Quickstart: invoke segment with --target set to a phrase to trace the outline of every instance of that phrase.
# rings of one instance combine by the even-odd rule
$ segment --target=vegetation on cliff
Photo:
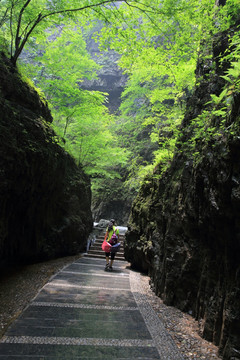
[[[204,336],[218,344],[224,359],[239,358],[239,263],[236,255],[239,251],[239,144],[240,42],[239,21],[240,5],[239,0],[181,0],[103,1],[91,0],[82,2],[82,8],[73,0],[71,9],[65,1],[51,3],[38,0],[17,1],[5,0],[0,11],[1,44],[10,50],[10,59],[14,66],[21,53],[21,71],[28,75],[46,96],[54,118],[53,125],[59,136],[57,140],[74,156],[91,178],[92,187],[99,199],[108,198],[108,205],[115,202],[117,209],[121,201],[131,201],[139,190],[131,211],[130,226],[125,249],[126,256],[133,266],[150,271],[154,290],[168,303],[190,312],[199,319],[204,318]],[[116,51],[120,56],[117,64],[127,76],[127,83],[123,93],[121,105],[118,114],[110,114],[106,106],[107,94],[97,91],[81,90],[81,82],[97,79],[99,67],[107,60],[93,61],[87,52],[85,42],[88,36],[97,41],[101,49]],[[95,32],[95,27],[101,21],[102,31]]]
[[[195,86],[195,69],[203,34],[205,42],[209,42],[218,31],[226,29],[234,22],[239,9],[238,0],[228,0],[224,6],[217,7],[214,0],[209,1],[183,0],[176,2],[171,0],[137,1],[90,1],[82,2],[80,8],[78,3],[71,2],[71,8],[66,1],[48,4],[44,7],[45,3],[38,0],[14,2],[6,0],[1,10],[1,35],[2,43],[10,41],[11,62],[15,63],[17,58],[22,54],[23,49],[27,50],[22,58],[22,64],[27,57],[28,66],[23,71],[44,91],[54,115],[54,127],[63,141],[65,148],[79,161],[83,164],[85,170],[91,177],[93,197],[98,197],[97,202],[104,200],[106,195],[115,201],[120,201],[119,195],[126,194],[125,201],[131,201],[136,194],[145,175],[151,172],[159,162],[163,170],[168,167],[175,151],[180,125],[184,115],[186,101]],[[89,36],[99,42],[102,49],[111,49],[121,54],[118,64],[128,77],[128,82],[123,94],[119,116],[110,115],[106,107],[107,95],[96,91],[80,90],[79,85],[82,81],[96,78],[100,66],[106,63],[104,56],[95,63],[87,54],[85,40]],[[102,25],[101,33],[95,29],[100,20]]]
[[[202,321],[204,337],[218,345],[223,359],[239,358],[239,306],[238,301],[240,289],[239,276],[239,261],[237,255],[239,251],[239,211],[240,207],[239,188],[240,169],[238,160],[240,151],[239,140],[240,100],[239,75],[240,53],[239,19],[236,15],[231,27],[214,35],[211,41],[203,42],[196,69],[196,87],[186,103],[186,112],[179,129],[173,158],[168,168],[157,166],[153,175],[146,178],[133,204],[130,219],[130,227],[125,245],[125,256],[135,267],[150,272],[153,289],[168,304],[189,312]]]
[[[38,92],[21,78],[21,76],[5,56],[1,53],[0,62],[0,102],[1,106],[0,133],[1,140],[0,145],[0,203],[0,264],[11,261],[33,261],[45,258],[50,258],[72,254],[85,250],[88,235],[92,228],[91,201],[91,195],[89,178],[67,153],[58,144],[57,137],[51,127],[52,117],[45,100],[40,98]]]

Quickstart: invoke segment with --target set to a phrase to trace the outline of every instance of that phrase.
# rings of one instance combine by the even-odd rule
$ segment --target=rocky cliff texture
[[[118,113],[118,110],[121,103],[121,95],[124,88],[127,80],[127,76],[123,74],[120,68],[118,67],[117,62],[120,56],[116,52],[112,50],[104,51],[100,51],[98,43],[89,35],[86,39],[87,50],[91,57],[95,62],[101,66],[101,68],[98,72],[98,78],[94,80],[85,80],[79,85],[82,89],[106,92],[108,101],[106,105],[111,113]],[[101,23],[94,29],[100,32],[101,28]]]
[[[11,65],[2,53],[0,59],[0,105],[1,109],[0,128],[0,263],[11,261],[32,261],[39,259],[74,254],[85,249],[88,235],[92,227],[92,218],[90,208],[91,196],[89,179],[68,154],[58,145],[56,137],[50,126],[52,118],[47,106],[34,89],[21,79],[17,71]]]
[[[226,133],[214,141],[203,144],[200,139],[196,145],[200,155],[197,162],[192,162],[192,156],[185,154],[182,143],[187,142],[192,130],[191,120],[201,113],[205,105],[210,99],[210,93],[220,94],[225,81],[221,77],[228,64],[221,67],[218,61],[218,55],[223,54],[228,45],[228,34],[223,34],[215,39],[212,51],[212,60],[199,61],[196,74],[203,78],[187,105],[187,112],[182,125],[183,135],[176,155],[168,171],[161,176],[159,167],[152,177],[147,178],[138,196],[134,201],[129,222],[129,230],[126,236],[125,251],[126,258],[135,267],[149,272],[154,290],[167,304],[175,306],[201,320],[204,337],[218,345],[223,359],[240,359],[240,263],[239,259],[240,249],[240,132],[239,128],[240,116],[240,95],[236,92],[233,98],[231,111],[226,125],[237,129],[233,134]],[[212,63],[215,62],[217,71],[211,76]],[[212,125],[216,125],[216,119],[212,118]]]
[[[126,226],[131,208],[131,204],[129,200],[122,199],[123,195],[121,198],[120,194],[118,199],[110,200],[110,201],[103,196],[99,203],[93,203],[93,214],[95,218],[96,222],[103,218],[111,220],[113,218],[115,219],[117,224],[122,226]]]

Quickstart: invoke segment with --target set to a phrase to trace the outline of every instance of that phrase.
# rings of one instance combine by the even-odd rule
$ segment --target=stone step
[[[104,238],[101,239],[97,238],[92,244],[90,248],[90,249],[101,248]],[[124,237],[122,238],[120,237],[119,242],[120,240],[122,247],[124,242]]]
[[[84,256],[94,258],[105,258],[105,253],[103,252],[101,247],[105,236],[105,234],[101,235],[99,235],[94,242],[90,247],[88,253]],[[123,245],[120,251],[116,253],[115,258],[117,260],[125,260],[124,256]],[[120,235],[119,239],[122,244],[123,244],[125,237],[122,235]]]
[[[23,312],[9,327],[0,342],[0,360],[8,360],[38,360],[43,359],[47,360],[99,359],[110,360],[114,359],[135,360],[139,359],[152,360],[166,359],[171,360],[183,360],[183,357],[171,336],[165,329],[157,311],[154,311],[145,291],[146,281],[138,272],[132,271],[126,261],[114,261],[113,272],[105,272],[105,260],[101,259],[80,257],[74,263],[69,264],[49,280]]]
[[[92,250],[88,252],[88,254],[95,255],[103,255],[105,258],[105,253],[101,250],[102,251],[98,250],[100,251],[96,250]],[[122,251],[120,251],[116,253],[117,256],[124,257],[124,252]]]
[[[99,235],[98,237],[95,241],[95,242],[99,241],[97,242],[103,242],[103,241],[105,237],[105,236],[100,237]],[[124,236],[120,236],[119,239],[121,242],[125,240],[125,237]]]
[[[105,255],[104,253],[100,254],[95,254],[87,253],[85,256],[85,257],[92,258],[105,259]],[[116,253],[115,260],[125,261],[125,258],[122,256],[118,256]]]
[[[95,253],[102,253],[103,251],[101,247],[99,248],[91,247],[88,252]],[[123,248],[120,248],[120,251],[118,251],[118,254],[122,254],[123,256],[124,252]]]
[[[102,249],[92,249],[88,251],[88,254],[96,255],[101,254],[99,255],[103,254],[103,255],[105,254],[103,250],[102,252]],[[117,252],[117,255],[120,256],[124,257],[124,251],[121,251],[121,250]]]
[[[102,245],[102,241],[101,243],[96,243],[98,244],[95,243],[91,245],[89,249],[101,249]],[[123,250],[123,243],[121,243],[121,250]]]
[[[105,254],[102,250],[100,251],[90,251],[86,254],[92,257],[98,257],[105,258]],[[115,258],[119,258],[124,259],[124,253],[122,252],[117,252],[115,256]]]
[[[103,241],[94,241],[96,242],[92,243],[91,247],[96,246],[97,247],[102,245]],[[123,244],[123,243],[120,239],[121,244]]]

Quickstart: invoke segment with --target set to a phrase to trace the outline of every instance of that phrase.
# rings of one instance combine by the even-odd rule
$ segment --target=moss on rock
[[[74,161],[58,144],[58,140],[50,125],[52,118],[51,114],[46,104],[39,96],[36,90],[22,80],[16,69],[12,67],[7,58],[3,54],[0,58],[0,104],[1,108],[0,129],[0,222],[0,261],[33,261],[37,259],[50,258],[78,253],[85,250],[88,235],[92,227],[92,217],[90,207],[91,200],[90,181],[81,168],[76,165]]]

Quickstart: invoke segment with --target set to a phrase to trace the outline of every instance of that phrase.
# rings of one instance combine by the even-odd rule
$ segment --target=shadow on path
[[[158,359],[179,360],[183,358],[171,338],[164,328],[160,320],[147,301],[141,286],[141,275],[130,270],[127,262],[119,261],[114,262],[114,271],[110,273],[104,271],[105,259],[81,258],[63,269],[50,279],[21,315],[8,330],[0,342],[0,360],[30,360],[105,359],[143,359],[147,360]]]

